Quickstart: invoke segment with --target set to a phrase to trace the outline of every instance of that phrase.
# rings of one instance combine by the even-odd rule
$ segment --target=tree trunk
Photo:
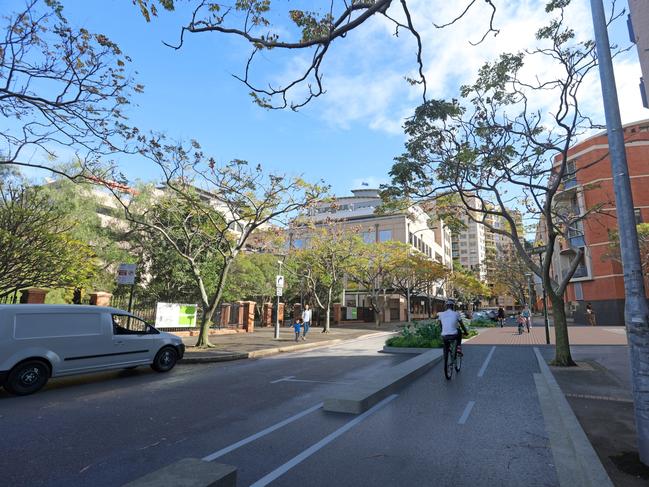
[[[330,317],[331,313],[332,295],[332,289],[330,288],[328,292],[328,297],[325,310],[325,322],[323,330],[323,333],[329,333],[330,329]]]
[[[213,347],[209,340],[209,332],[211,320],[214,311],[210,309],[209,306],[204,305],[201,315],[200,331],[198,339],[196,345],[198,347]]]
[[[564,300],[562,295],[557,295],[554,291],[550,290],[548,294],[552,303],[552,309],[555,334],[555,358],[551,365],[560,366],[574,366],[576,365],[571,356]]]

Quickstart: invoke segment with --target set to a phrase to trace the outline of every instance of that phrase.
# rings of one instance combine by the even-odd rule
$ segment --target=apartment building
[[[585,323],[585,307],[590,301],[596,314],[598,325],[620,325],[624,323],[624,284],[621,264],[614,258],[611,246],[613,232],[617,231],[615,200],[609,155],[607,135],[604,131],[570,148],[567,171],[556,199],[558,211],[568,212],[572,215],[584,215],[591,210],[586,218],[567,229],[567,238],[559,239],[559,246],[553,257],[553,271],[555,276],[563,276],[580,248],[584,250],[584,257],[568,286],[566,298],[569,303],[569,311],[576,323]],[[624,137],[637,223],[649,222],[649,119],[645,121],[624,125]]]
[[[461,219],[464,224],[464,228],[452,235],[452,258],[457,261],[465,268],[474,271],[482,281],[486,280],[487,271],[485,262],[487,253],[487,230],[484,225],[473,220],[481,220],[482,215],[475,212],[468,212]],[[477,198],[473,198],[468,200],[472,207],[479,207],[481,203]],[[489,236],[490,244],[496,241],[495,237]]]
[[[394,241],[410,244],[413,249],[452,269],[452,241],[450,229],[440,219],[431,224],[430,216],[419,205],[400,212],[381,214],[376,211],[382,203],[378,189],[355,189],[350,196],[337,197],[332,200],[320,203],[309,212],[309,219],[316,228],[331,225],[333,221],[338,225],[359,231],[362,238],[367,243]],[[384,317],[386,321],[404,321],[407,313],[405,299],[401,296],[395,294],[388,296],[390,313]],[[346,307],[361,307],[369,305],[366,292],[346,290],[342,301]],[[302,248],[308,245],[308,227],[298,227],[289,234],[290,245],[294,248]],[[413,317],[424,316],[426,302],[412,298]],[[425,298],[445,299],[446,291],[441,284],[431,289],[431,295]]]
[[[631,42],[636,44],[641,69],[640,88],[643,106],[649,109],[649,5],[648,0],[628,0],[630,13],[628,19],[628,23]]]

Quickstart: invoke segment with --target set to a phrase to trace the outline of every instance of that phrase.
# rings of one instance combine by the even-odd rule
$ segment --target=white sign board
[[[165,303],[158,302],[156,308],[156,319],[155,324],[156,328],[185,327],[195,327],[197,322],[196,318],[197,312],[197,306],[193,304]]]
[[[125,264],[123,263],[118,266],[117,284],[124,285],[134,285],[135,281],[136,264]]]
[[[280,289],[282,289],[284,286],[284,276],[282,275],[277,275],[276,278],[276,287]]]
[[[283,288],[279,287],[277,287],[276,290],[276,296],[281,297],[283,294]]]

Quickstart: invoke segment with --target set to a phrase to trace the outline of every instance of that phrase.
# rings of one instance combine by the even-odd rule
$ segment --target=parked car
[[[148,365],[158,372],[170,371],[184,354],[185,348],[181,339],[174,335],[159,331],[143,320],[125,311],[109,307],[70,305],[19,304],[15,305],[0,305],[0,384],[10,393],[17,395],[31,394],[42,388],[50,378]]]

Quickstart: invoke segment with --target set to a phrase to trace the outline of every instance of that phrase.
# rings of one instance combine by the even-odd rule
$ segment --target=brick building
[[[599,325],[619,325],[624,323],[624,294],[623,271],[620,263],[611,257],[611,234],[617,230],[615,200],[606,132],[594,136],[572,147],[569,152],[569,162],[561,191],[557,196],[557,204],[571,209],[574,214],[584,215],[588,210],[597,209],[586,218],[568,230],[568,238],[559,240],[559,248],[553,258],[553,270],[556,276],[562,275],[579,248],[584,248],[584,259],[567,288],[566,299],[569,304],[569,313],[577,323],[585,323],[585,305],[592,303]],[[649,222],[649,120],[624,125],[625,144],[637,223]]]

